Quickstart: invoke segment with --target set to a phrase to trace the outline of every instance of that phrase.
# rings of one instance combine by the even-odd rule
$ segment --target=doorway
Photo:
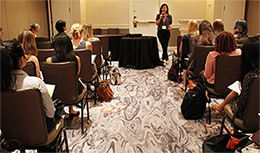
[[[129,3],[129,32],[135,34],[143,34],[143,36],[156,36],[157,34],[157,27],[155,23],[156,16],[158,13],[160,4],[161,4],[160,0],[130,0]],[[138,22],[136,27],[134,27],[133,22],[134,16],[135,16]]]

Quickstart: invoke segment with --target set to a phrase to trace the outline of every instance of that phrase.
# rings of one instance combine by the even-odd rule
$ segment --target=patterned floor
[[[123,68],[118,68],[122,76],[123,84],[111,87],[114,93],[114,97],[112,101],[107,103],[103,103],[99,106],[90,108],[90,121],[87,120],[87,110],[84,111],[84,127],[88,130],[81,134],[80,121],[79,117],[74,118],[68,126],[67,133],[70,152],[76,153],[80,152],[97,153],[152,153],[187,152],[198,153],[202,152],[202,144],[204,139],[210,135],[219,133],[223,114],[217,116],[212,114],[212,122],[211,127],[207,126],[208,112],[206,111],[203,118],[199,120],[187,120],[182,116],[180,107],[185,93],[180,87],[174,87],[177,83],[167,80],[167,73],[171,63],[166,66],[161,66],[151,69],[139,70]],[[220,103],[224,99],[213,99],[212,103]],[[27,150],[26,152],[36,153],[36,150]],[[64,110],[68,112],[68,106]],[[80,108],[74,108],[80,112]],[[17,149],[15,152],[19,152]]]
[[[220,123],[223,115],[212,116],[212,120],[218,124],[212,127],[203,126],[207,123],[207,112],[202,120],[185,120],[181,113],[180,106],[185,93],[185,92],[178,87],[173,87],[176,83],[167,80],[167,73],[170,65],[165,66],[167,67],[160,66],[153,69],[138,70],[123,68],[119,68],[119,70],[122,75],[123,85],[111,86],[114,93],[114,97],[112,101],[108,103],[102,103],[102,106],[96,107],[92,107],[90,110],[90,118],[92,122],[92,125],[89,130],[82,134],[80,129],[71,129],[67,130],[68,139],[69,143],[69,147],[72,152],[79,152],[98,153],[109,152],[121,153],[125,152],[130,153],[137,153],[142,152],[147,153],[156,152],[202,152],[202,141],[210,134],[219,132]],[[218,103],[223,100],[213,100],[213,103]],[[87,114],[85,110],[84,115]]]

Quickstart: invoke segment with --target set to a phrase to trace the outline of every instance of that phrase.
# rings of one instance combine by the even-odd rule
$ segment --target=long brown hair
[[[194,37],[198,39],[194,39],[193,42],[194,43],[196,43],[200,38],[201,36],[202,38],[202,45],[213,45],[213,40],[215,39],[215,35],[213,31],[212,26],[210,22],[206,20],[204,20],[200,23],[199,28],[199,35],[196,37]]]
[[[38,54],[38,50],[37,50],[35,38],[33,33],[28,30],[24,30],[20,32],[18,36],[18,41],[23,44],[23,47],[25,51],[25,55],[29,55],[28,56],[32,55],[37,56]]]
[[[223,31],[224,31],[224,24],[222,20],[220,19],[216,19],[213,23],[213,29],[214,33],[216,31],[219,33]]]
[[[227,31],[222,31],[224,32],[219,33],[217,37],[216,36],[215,45],[216,43],[215,47],[215,51],[219,52],[220,53],[229,53],[237,49],[237,44],[235,39],[232,33],[231,33]]]

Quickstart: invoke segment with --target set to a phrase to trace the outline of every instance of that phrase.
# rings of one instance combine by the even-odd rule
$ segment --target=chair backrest
[[[46,60],[47,58],[55,55],[54,50],[55,49],[38,49],[38,57],[37,55],[39,62],[39,63],[46,62]]]
[[[100,36],[96,36],[100,39],[101,43],[101,46],[103,55],[106,57],[108,56],[109,44],[109,39],[107,35],[98,35]]]
[[[41,42],[46,42],[50,41],[48,37],[47,36],[45,37],[35,37],[36,43]]]
[[[81,49],[79,50],[74,50],[74,53],[78,56],[80,57],[81,61],[81,68],[79,76],[83,82],[87,82],[91,79],[92,75],[91,57],[91,50],[87,49]]]
[[[177,38],[177,52],[179,55],[179,49],[181,42],[181,40],[183,36],[182,35],[178,35]]]
[[[208,54],[210,51],[214,51],[214,46],[208,46],[200,45],[196,47],[195,50],[194,55],[195,53],[194,62],[195,62],[194,65],[194,72],[197,77],[199,73],[203,70],[204,70],[205,66],[206,58]]]
[[[93,28],[93,35],[101,35],[102,33],[102,29],[100,28]]]
[[[37,49],[52,49],[53,47],[51,42],[49,41],[45,41],[47,42],[38,42],[36,43]]]
[[[26,65],[23,67],[23,70],[30,76],[37,76],[36,71],[36,66],[34,62],[32,61],[27,61]]]
[[[97,67],[99,67],[101,64],[101,41],[91,41],[92,45],[92,55],[96,55],[95,62]]]
[[[52,99],[58,99],[62,100],[65,105],[75,103],[78,97],[78,79],[76,63],[72,62],[51,63],[49,63],[43,62],[41,65],[41,69],[43,74],[44,80],[45,83],[49,84],[53,84],[55,85],[55,89],[53,94]]]
[[[237,44],[237,47],[241,49],[242,49],[243,45],[244,44]]]
[[[237,44],[243,44],[247,41],[248,37],[243,37],[245,38],[236,39]]]
[[[195,37],[191,37],[190,39],[189,37],[189,52],[190,54],[194,46],[193,42],[194,38]]]
[[[214,89],[216,92],[221,94],[224,95],[228,94],[230,91],[227,87],[239,79],[239,75],[241,64],[241,56],[239,55],[229,55],[221,54],[223,55],[218,55],[216,58],[215,78]]]
[[[260,78],[258,75],[257,77],[253,79],[250,86],[249,95],[246,108],[245,111],[243,122],[245,126],[251,129],[258,130],[259,128],[259,117],[258,113],[260,112],[260,106],[259,89]]]
[[[108,28],[107,30],[107,34],[119,34],[120,32],[119,28]]]
[[[35,88],[33,89],[26,89],[14,91],[1,91],[1,129],[5,138],[8,140],[13,139],[19,140],[24,146],[33,146],[39,144],[46,143],[48,136],[47,129],[43,107],[42,99],[40,91]]]

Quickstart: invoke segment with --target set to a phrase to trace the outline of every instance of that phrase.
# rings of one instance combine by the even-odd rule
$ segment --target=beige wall
[[[177,19],[205,19],[206,17],[206,0],[167,0],[163,1],[166,2],[169,6],[170,13],[173,17],[174,19],[174,23],[178,23]]]
[[[232,31],[235,21],[244,17],[244,12],[244,4],[244,0],[237,1],[223,0],[159,0],[158,3],[166,2],[169,6],[170,12],[174,19],[174,23],[178,23],[177,19],[206,19],[212,22],[215,18],[220,18],[224,19],[226,30]],[[129,0],[62,0],[65,1],[70,1],[71,13],[70,15],[72,23],[79,22],[83,24],[88,23],[92,23],[94,27],[99,27],[105,29],[111,27],[118,27],[127,30],[129,26]],[[37,22],[42,26],[38,36],[48,36],[46,2],[38,0],[34,1],[22,1],[0,0],[1,10],[1,26],[4,30],[4,35],[3,40],[12,39],[17,36],[22,29],[27,29],[30,24]],[[253,34],[259,33],[259,1],[249,1],[251,8],[248,17],[249,31]],[[226,5],[226,9],[224,12],[222,7]],[[233,13],[238,10],[239,13]]]
[[[206,7],[205,5],[206,9],[205,7],[206,11],[206,15],[205,19],[211,22],[211,24],[214,20],[214,17],[215,3],[214,4],[215,0],[207,0],[206,3]]]
[[[226,0],[224,2],[225,9],[223,13],[223,17],[222,18],[224,22],[225,30],[228,31],[233,32],[233,30],[236,20],[240,19],[244,19],[245,5],[245,0],[234,1]]]
[[[260,1],[249,1],[248,8],[247,20],[249,33],[253,36],[257,35],[255,34],[260,34],[260,19],[259,21],[260,15],[259,17],[260,11],[259,13],[260,7]]]
[[[128,28],[128,15],[129,11],[128,7],[129,1],[127,0],[96,0],[98,1],[90,0],[81,0],[81,23],[84,24],[88,23],[92,23],[93,27],[105,28],[112,27],[116,27],[121,28],[123,29]]]
[[[40,31],[37,36],[48,36],[48,26],[47,19],[46,2],[37,0],[38,1],[16,1],[6,0],[2,0],[0,1],[1,9],[1,26],[4,30],[4,35],[2,39],[5,40],[9,40],[17,37],[19,32],[24,29],[28,29],[31,24],[35,23],[39,23],[41,27]]]

